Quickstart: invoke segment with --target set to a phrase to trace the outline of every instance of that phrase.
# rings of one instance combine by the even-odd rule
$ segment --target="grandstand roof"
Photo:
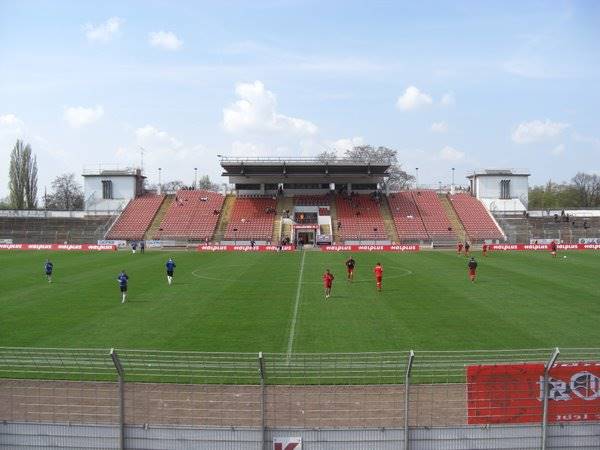
[[[388,176],[389,162],[368,162],[351,159],[340,158],[333,160],[325,160],[317,158],[301,158],[297,157],[283,158],[251,158],[221,157],[221,165],[224,170],[222,176],[251,175],[292,175],[296,176],[309,175],[369,175],[383,177]]]

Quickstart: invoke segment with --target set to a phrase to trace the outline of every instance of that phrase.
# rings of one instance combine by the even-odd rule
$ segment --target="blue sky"
[[[397,149],[407,172],[418,166],[420,183],[448,182],[455,166],[458,180],[472,168],[530,168],[533,183],[567,179],[580,170],[600,172],[600,1],[409,2],[227,1],[210,3],[161,1],[148,2],[0,1],[0,156],[5,162],[16,137],[30,142],[39,159],[40,191],[60,172],[81,172],[83,166],[104,163],[126,166],[140,163],[139,146],[146,148],[145,167],[150,181],[156,181],[158,167],[162,167],[163,179],[180,179],[191,184],[194,167],[220,181],[217,154],[252,156],[309,156],[331,148],[339,152],[354,144],[384,145]],[[7,194],[7,163],[0,172],[0,197]]]

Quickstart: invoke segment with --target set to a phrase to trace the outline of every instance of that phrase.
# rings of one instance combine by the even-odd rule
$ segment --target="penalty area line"
[[[293,313],[291,321],[290,332],[288,342],[286,358],[288,364],[291,357],[295,335],[295,331],[300,300],[304,267],[305,257],[306,253],[303,249],[302,254],[299,276],[298,279],[296,295]]]

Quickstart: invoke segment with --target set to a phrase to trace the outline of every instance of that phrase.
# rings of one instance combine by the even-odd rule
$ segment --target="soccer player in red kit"
[[[334,279],[334,275],[330,272],[330,269],[327,269],[325,273],[323,275],[323,279],[325,295],[325,299],[327,299],[330,297],[331,293],[332,284]]]
[[[382,287],[382,283],[383,269],[381,265],[378,261],[374,269],[374,272],[376,280],[377,290],[381,292]]]
[[[463,246],[462,242],[459,242],[457,245],[457,252],[459,255],[462,251]]]
[[[553,240],[550,245],[552,257],[553,256],[555,259],[557,255],[557,245],[555,241]]]
[[[482,252],[484,257],[488,255],[487,254],[488,247],[486,243],[485,242],[482,246]]]

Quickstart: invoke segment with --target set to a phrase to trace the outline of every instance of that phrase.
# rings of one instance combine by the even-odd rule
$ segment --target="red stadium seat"
[[[429,236],[413,197],[411,191],[401,191],[388,196],[388,201],[397,232],[400,240],[428,240]]]
[[[160,225],[157,237],[163,239],[181,239],[200,240],[211,239],[214,233],[224,201],[224,196],[216,192],[200,190],[181,190],[176,193],[175,200],[170,206]]]
[[[449,198],[469,237],[474,240],[495,239],[503,239],[503,235],[498,227],[483,204],[474,197],[468,194],[462,194],[450,195]]]
[[[277,202],[271,197],[240,197],[238,196],[235,201],[229,222],[225,234],[225,240],[249,240],[253,239],[257,241],[271,241],[273,236],[273,231],[276,206]]]
[[[131,200],[107,235],[107,239],[132,239],[134,240],[143,239],[145,233],[150,226],[154,218],[164,199],[165,195],[145,195]]]
[[[346,197],[336,196],[337,219],[341,222],[341,227],[339,230],[340,236],[343,241],[352,240],[387,240],[389,239],[385,230],[385,226],[380,211],[380,206],[378,202],[369,195],[354,195]]]

